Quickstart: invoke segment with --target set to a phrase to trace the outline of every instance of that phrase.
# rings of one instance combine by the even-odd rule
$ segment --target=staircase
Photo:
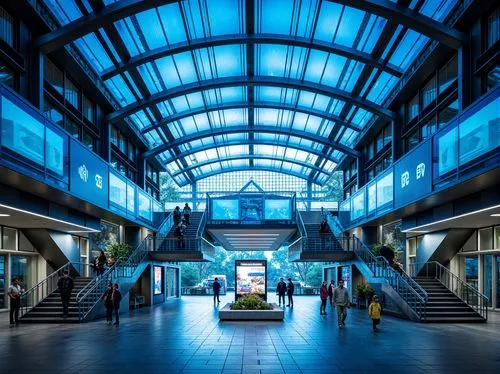
[[[425,322],[444,323],[470,323],[485,322],[484,318],[440,282],[436,279],[427,277],[418,277],[414,280],[428,293],[428,299],[426,307],[426,318]]]
[[[184,235],[186,239],[195,239],[197,236],[197,234],[200,222],[202,220],[203,214],[204,212],[197,211],[193,211],[190,216],[190,224],[188,225],[187,226],[185,230]],[[174,232],[176,226],[174,225],[170,230],[167,236],[167,238],[175,238]]]
[[[70,299],[69,312],[69,316],[66,318],[62,318],[62,304],[59,290],[54,291],[42,301],[22,316],[20,320],[23,323],[79,323],[78,312],[78,306],[76,300],[77,294],[93,280],[89,277],[79,277],[74,280],[74,288]]]
[[[316,223],[304,223],[304,226],[307,237],[307,242],[305,246],[304,245],[304,250],[309,251],[322,251],[326,250],[331,251],[342,251],[344,250],[339,242],[335,236],[331,232],[327,233],[320,233],[319,230],[320,222]]]

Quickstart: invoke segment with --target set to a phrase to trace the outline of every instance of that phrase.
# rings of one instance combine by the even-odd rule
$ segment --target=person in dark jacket
[[[331,280],[330,284],[328,286],[328,294],[330,301],[331,308],[332,310],[334,305],[333,298],[335,287],[335,285],[334,280]]]
[[[294,285],[291,278],[288,278],[287,289],[288,304],[287,307],[289,307],[293,308],[293,301]]]
[[[183,208],[184,219],[186,223],[186,225],[189,225],[190,223],[191,208],[190,208],[188,203],[185,203],[184,210]]]
[[[215,279],[212,288],[213,286],[214,300],[214,305],[217,299],[217,303],[221,303],[220,302],[219,298],[221,285],[219,282],[217,276]]]
[[[176,206],[176,207],[173,212],[173,215],[174,225],[178,225],[182,218],[182,213],[179,206]]]
[[[184,238],[186,226],[184,224],[181,220],[174,230],[174,236],[177,240],[177,249],[185,249],[185,238]]]
[[[122,299],[122,296],[120,290],[119,292],[119,287],[118,283],[114,283],[113,295],[112,296],[114,309],[115,315],[115,321],[114,325],[119,325],[119,313],[120,303]]]
[[[73,279],[69,275],[69,273],[66,269],[63,273],[63,277],[60,278],[57,285],[59,290],[62,303],[63,312],[62,317],[64,318],[68,317],[68,311],[71,295],[74,285]]]
[[[327,281],[323,281],[320,290],[320,296],[321,302],[320,311],[320,315],[326,315],[326,305],[328,297]]]
[[[278,294],[279,298],[279,305],[281,308],[281,300],[283,300],[283,305],[285,305],[285,295],[287,290],[287,286],[282,277],[281,276],[280,281],[277,285],[276,293]]]
[[[105,270],[105,265],[107,265],[107,258],[104,252],[105,251],[100,251],[100,254],[97,261],[98,272],[98,276],[101,275],[103,275]]]
[[[113,285],[111,282],[108,286],[108,288],[105,292],[103,296],[103,300],[105,305],[107,318],[106,319],[107,324],[111,324],[112,322],[112,316],[114,307],[113,302]]]

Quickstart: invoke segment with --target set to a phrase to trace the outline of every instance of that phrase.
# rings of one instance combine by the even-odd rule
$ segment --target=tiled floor
[[[491,314],[490,323],[475,325],[430,325],[414,323],[389,317],[383,317],[380,333],[373,333],[365,310],[350,309],[346,329],[339,330],[336,323],[336,314],[329,310],[326,317],[319,316],[319,300],[315,297],[296,297],[295,310],[286,310],[284,323],[218,322],[216,310],[208,297],[184,297],[153,308],[146,308],[129,315],[122,314],[122,324],[118,327],[108,326],[102,321],[79,325],[21,325],[10,329],[5,312],[0,315],[0,373],[62,373],[66,374],[79,373],[99,374],[104,373],[198,373],[202,374],[219,373],[371,373],[427,373],[500,373],[500,314]]]

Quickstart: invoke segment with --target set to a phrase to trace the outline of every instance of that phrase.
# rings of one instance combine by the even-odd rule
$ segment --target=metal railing
[[[21,295],[21,304],[20,313],[21,317],[27,313],[57,289],[57,285],[58,281],[65,271],[68,270],[69,271],[71,267],[71,263],[69,262],[56,270],[34,286],[29,289]]]
[[[207,255],[214,256],[215,254],[215,246],[202,237],[194,238],[178,238],[160,237],[156,236],[154,239],[155,243],[154,245],[149,245],[150,250],[153,250],[157,252],[167,252],[190,251],[197,251],[206,253]]]
[[[173,214],[171,211],[158,228],[157,233],[157,234],[161,236],[167,236],[173,226],[174,222],[173,221]]]
[[[307,232],[305,228],[305,224],[304,224],[303,220],[299,211],[296,211],[296,216],[297,224],[299,228],[299,231],[301,236],[306,238],[307,236]]]
[[[353,235],[354,240],[353,249],[357,256],[364,261],[372,273],[374,277],[381,277],[394,289],[413,311],[421,321],[425,321],[427,317],[426,313],[428,298],[427,292],[413,279],[403,269],[395,270],[389,262],[383,256],[375,256],[371,251],[360,239]]]
[[[202,214],[202,216],[200,220],[196,235],[196,238],[202,237],[203,235],[203,231],[205,227],[207,219],[207,214],[205,209]]]
[[[418,275],[425,277],[436,279],[481,316],[483,318],[487,321],[488,313],[488,308],[489,298],[470,285],[441,264],[435,261],[431,261],[426,263],[415,263],[410,265],[410,276],[415,277]]]
[[[99,303],[110,282],[116,282],[120,283],[120,278],[127,277],[132,277],[137,268],[147,255],[150,243],[153,243],[151,236],[147,236],[134,250],[128,258],[120,258],[98,278],[96,278],[87,284],[77,295],[76,299],[78,306],[78,310],[79,320],[81,321],[85,319],[93,309],[97,303]]]

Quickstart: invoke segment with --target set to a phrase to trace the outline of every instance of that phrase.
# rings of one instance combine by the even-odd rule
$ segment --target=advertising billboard
[[[291,199],[266,199],[264,204],[265,206],[265,220],[291,220]]]
[[[70,192],[83,199],[94,204],[104,207],[108,207],[109,171],[108,164],[103,161],[87,148],[73,139],[70,144]]]
[[[154,266],[154,295],[164,294],[163,293],[163,268],[160,266]]]
[[[395,202],[398,207],[403,206],[422,197],[431,192],[432,186],[432,164],[431,162],[432,142],[428,141],[416,148],[396,163],[394,168],[395,172],[394,182]]]
[[[212,220],[238,220],[240,216],[239,213],[239,199],[212,199]]]
[[[256,295],[266,300],[267,296],[266,286],[267,286],[267,260],[235,260],[235,281],[236,289],[235,287],[236,300],[242,296],[251,295]]]

